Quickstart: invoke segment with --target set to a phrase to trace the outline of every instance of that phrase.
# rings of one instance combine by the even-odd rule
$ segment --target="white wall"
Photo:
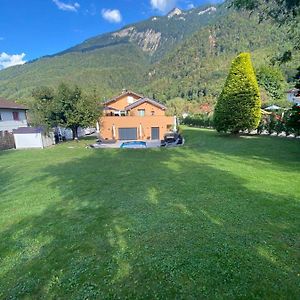
[[[14,133],[14,137],[15,141],[16,149],[35,148],[43,148],[41,133],[23,134],[18,134]]]
[[[0,116],[1,114],[0,123],[0,131],[7,131],[12,132],[13,129],[16,129],[20,127],[27,127],[28,125],[26,118],[26,115],[24,110],[19,110],[13,109],[15,110],[5,109],[1,109],[0,107]],[[19,121],[17,121],[13,120],[13,112],[19,112]]]
[[[287,94],[288,101],[293,103],[295,104],[299,104],[300,102],[300,97],[296,97],[296,92],[291,92]]]
[[[287,93],[287,98],[289,102],[293,102],[294,94],[292,93]]]
[[[16,149],[37,148],[45,148],[55,144],[54,137],[53,133],[45,134],[40,133],[22,134],[18,134],[14,133],[14,137],[15,141]]]

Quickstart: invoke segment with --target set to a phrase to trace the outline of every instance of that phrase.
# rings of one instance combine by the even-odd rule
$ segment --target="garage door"
[[[137,138],[137,128],[119,128],[119,139],[122,140],[136,140]]]

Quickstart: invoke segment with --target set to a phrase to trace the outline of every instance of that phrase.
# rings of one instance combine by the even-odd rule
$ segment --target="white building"
[[[15,129],[22,127],[26,127],[28,126],[26,113],[27,109],[25,106],[18,104],[13,101],[5,100],[7,99],[0,98],[0,131],[6,131],[11,132]]]
[[[288,91],[287,90],[287,95],[288,101],[294,103],[292,104],[296,104],[300,105],[300,90],[296,88],[292,89]]]
[[[20,126],[20,128],[13,130],[14,137],[16,150],[17,149],[36,148],[40,148],[42,149],[50,146],[54,144],[54,137],[53,133],[48,133],[43,130],[43,128],[27,127],[21,128]]]

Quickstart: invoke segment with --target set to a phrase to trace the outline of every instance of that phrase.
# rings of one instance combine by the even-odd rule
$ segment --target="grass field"
[[[184,133],[187,143],[182,148],[138,150],[97,150],[84,148],[86,141],[68,143],[44,150],[6,151],[0,153],[0,299],[34,299],[38,298],[57,299],[228,299],[236,298],[259,299],[299,299],[300,287],[300,141],[268,137],[232,137],[220,136],[213,131],[186,128]]]

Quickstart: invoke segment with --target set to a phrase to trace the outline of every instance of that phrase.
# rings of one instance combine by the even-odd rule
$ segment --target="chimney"
[[[127,91],[128,90],[123,88],[122,90],[122,94],[126,93]]]

